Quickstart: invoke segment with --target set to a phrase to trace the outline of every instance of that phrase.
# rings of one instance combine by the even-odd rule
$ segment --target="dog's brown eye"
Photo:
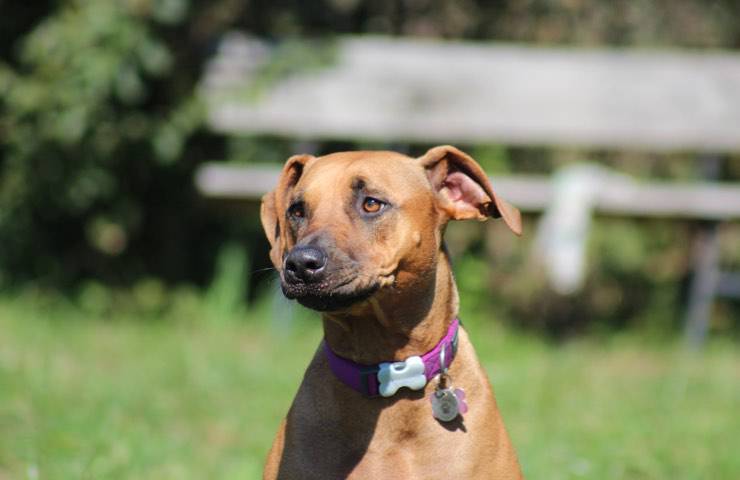
[[[363,202],[363,210],[368,213],[376,213],[380,211],[384,205],[381,201],[371,197],[367,197]]]
[[[292,217],[299,218],[303,218],[305,215],[305,211],[304,206],[302,202],[299,202],[294,204],[290,206],[288,210],[288,214]]]

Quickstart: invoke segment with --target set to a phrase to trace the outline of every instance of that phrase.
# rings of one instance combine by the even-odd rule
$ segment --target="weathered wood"
[[[740,151],[740,55],[720,52],[681,52],[677,51],[549,49],[489,43],[463,43],[375,37],[343,38],[337,42],[335,63],[325,68],[295,73],[280,80],[251,103],[243,94],[259,62],[269,57],[269,49],[262,44],[231,34],[223,43],[203,81],[203,90],[210,103],[210,123],[215,130],[231,133],[266,133],[306,139],[367,139],[385,142],[498,143],[513,145],[542,144],[660,151],[683,150],[721,152]]]
[[[709,322],[719,280],[720,274],[718,267],[719,257],[719,232],[717,224],[713,224],[707,228],[702,229],[695,238],[693,265],[694,278],[691,283],[686,315],[685,334],[687,341],[691,347],[697,348],[703,345],[709,328]]]
[[[740,298],[740,273],[736,272],[720,272],[717,286],[716,295],[720,297],[737,299]]]
[[[685,334],[691,347],[697,348],[703,344],[709,329],[713,304],[719,287],[720,275],[719,263],[720,257],[719,222],[702,222],[699,231],[694,237],[695,248],[693,259],[692,276],[687,307],[685,326]],[[719,176],[723,159],[719,156],[708,152],[699,156],[698,160],[704,179],[714,182]]]
[[[277,185],[280,168],[272,166],[236,166],[218,163],[211,163],[200,167],[196,173],[195,182],[197,188],[204,197],[226,200],[242,200],[251,201],[258,200],[266,193]]]
[[[740,219],[740,184],[694,183],[636,182],[617,177],[602,180],[594,201],[595,210],[602,213],[635,216],[725,220]],[[214,163],[205,165],[196,173],[196,186],[204,196],[215,199],[255,201],[276,185],[280,168],[271,166],[241,166]],[[495,189],[505,198],[524,211],[542,211],[549,205],[552,197],[552,186],[548,177],[526,176],[496,176],[491,179]]]

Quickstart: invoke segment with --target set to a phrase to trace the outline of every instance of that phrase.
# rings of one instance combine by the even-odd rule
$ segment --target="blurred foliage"
[[[19,2],[2,2],[4,23],[21,13],[34,18],[7,43],[13,45],[0,60],[0,245],[0,270],[6,283],[29,280],[57,286],[72,285],[85,277],[124,285],[142,276],[153,275],[169,279],[201,279],[211,259],[219,228],[206,214],[190,184],[194,167],[208,155],[218,154],[220,142],[202,130],[203,111],[194,93],[210,43],[225,24],[212,25],[210,31],[193,31],[195,20],[224,2],[191,6],[187,0],[135,0],[116,2],[73,0],[33,8]]]
[[[207,131],[196,89],[207,59],[223,33],[233,27],[275,42],[273,60],[264,66],[251,96],[298,68],[311,68],[331,61],[331,39],[334,34],[381,34],[522,42],[551,45],[719,48],[740,48],[740,3],[734,0],[638,0],[634,1],[536,0],[291,0],[278,2],[227,0],[124,0],[117,2],[70,0],[28,2],[0,0],[0,277],[0,287],[62,288],[86,310],[100,314],[128,306],[142,313],[170,310],[196,296],[193,285],[210,285],[209,304],[221,303],[232,313],[251,276],[239,266],[252,259],[252,295],[270,274],[256,209],[232,211],[207,207],[192,188],[192,176],[199,163],[219,158],[231,161],[280,163],[297,151],[325,152],[358,148],[390,148],[416,155],[430,145],[384,145],[348,142],[297,144],[286,139],[266,137],[221,138]],[[589,242],[588,282],[582,295],[561,298],[550,291],[530,247],[536,222],[529,217],[525,238],[516,241],[497,224],[459,224],[449,232],[465,308],[490,309],[521,324],[556,333],[640,325],[661,330],[672,329],[681,321],[689,270],[692,224],[597,218]],[[700,178],[700,165],[693,156],[464,145],[492,175],[505,172],[545,174],[572,162],[595,161],[641,178],[690,180]],[[727,224],[722,231],[723,267],[740,268],[740,226]],[[713,321],[717,330],[737,329],[738,303],[718,302]],[[724,162],[722,180],[740,180],[740,157]],[[330,46],[307,56],[305,38]],[[239,244],[247,244],[247,255],[239,251]]]

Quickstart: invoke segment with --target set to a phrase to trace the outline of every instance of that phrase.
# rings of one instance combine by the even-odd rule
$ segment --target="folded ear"
[[[426,170],[431,183],[438,195],[440,209],[446,213],[451,220],[472,219],[484,220],[489,217],[502,218],[508,227],[517,235],[522,234],[521,216],[519,210],[507,202],[495,193],[487,176],[478,163],[465,153],[452,146],[439,146],[431,149],[418,159]]]
[[[277,210],[275,204],[275,190],[269,192],[262,197],[260,212],[261,220],[262,225],[267,238],[271,246],[274,246],[280,237],[280,226],[277,216]]]
[[[282,263],[282,256],[286,246],[286,234],[284,218],[284,214],[287,208],[288,196],[293,187],[297,184],[307,163],[316,157],[304,154],[290,157],[285,164],[280,175],[276,188],[263,196],[260,211],[262,225],[268,240],[271,246],[270,257],[274,265],[278,268]]]

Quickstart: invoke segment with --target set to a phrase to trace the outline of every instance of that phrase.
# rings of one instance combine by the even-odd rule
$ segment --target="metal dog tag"
[[[441,422],[448,422],[467,412],[468,408],[465,399],[465,393],[461,388],[453,389],[451,385],[451,378],[448,372],[446,360],[446,346],[443,344],[440,350],[440,372],[435,390],[430,396],[432,407],[433,416]]]
[[[432,409],[434,417],[443,422],[448,422],[456,418],[460,412],[460,407],[458,398],[452,388],[438,388],[432,393],[431,397]]]

